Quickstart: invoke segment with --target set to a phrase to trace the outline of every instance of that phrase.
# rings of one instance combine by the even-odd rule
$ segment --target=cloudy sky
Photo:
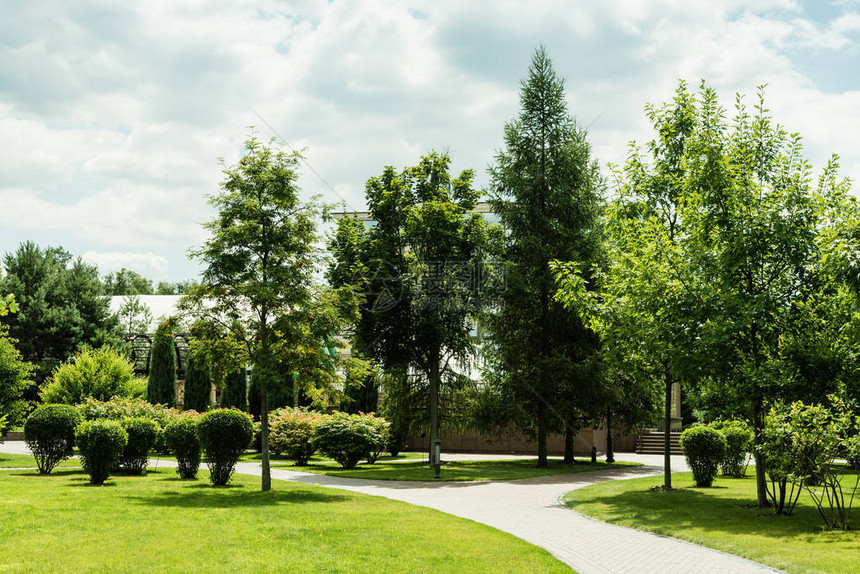
[[[406,166],[431,149],[449,150],[455,169],[475,168],[481,185],[487,184],[486,169],[500,145],[504,122],[517,115],[519,79],[525,76],[534,47],[545,44],[566,84],[570,109],[588,132],[600,164],[623,162],[628,141],[649,138],[643,104],[668,100],[681,77],[695,86],[704,77],[730,106],[737,91],[754,96],[756,86],[766,83],[768,103],[779,123],[804,136],[808,157],[819,167],[831,153],[841,154],[844,174],[860,180],[860,0],[757,0],[457,1],[409,2],[405,1],[103,2],[0,2],[0,253],[12,251],[24,240],[64,247],[108,272],[126,266],[157,280],[180,280],[195,276],[198,270],[186,252],[205,238],[199,224],[213,216],[203,196],[216,190],[221,177],[219,158],[235,163],[252,124],[264,140],[277,134],[295,148],[306,147],[308,164],[301,181],[304,193],[363,208],[363,183],[386,165]]]

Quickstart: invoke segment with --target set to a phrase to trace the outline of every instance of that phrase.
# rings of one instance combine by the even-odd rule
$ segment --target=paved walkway
[[[506,482],[417,482],[352,479],[297,472],[278,468],[271,470],[274,479],[343,489],[388,498],[435,509],[497,528],[546,549],[579,572],[600,574],[623,573],[663,574],[684,573],[772,573],[777,571],[745,559],[674,539],[601,522],[566,508],[560,500],[565,493],[598,482],[662,474],[662,456],[625,454],[619,454],[618,459],[642,462],[646,466]],[[258,463],[240,463],[236,468],[239,473],[258,476],[262,473]],[[27,452],[23,443],[9,442],[0,446],[0,452]],[[683,458],[674,456],[672,470],[687,470]],[[443,455],[444,460],[465,459],[468,455]],[[172,466],[166,460],[161,465]]]

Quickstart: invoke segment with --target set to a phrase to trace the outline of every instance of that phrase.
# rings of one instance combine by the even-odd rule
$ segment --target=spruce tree
[[[538,48],[534,54],[527,79],[521,85],[521,111],[519,117],[505,125],[503,146],[490,170],[491,180],[490,203],[505,229],[506,284],[502,309],[487,316],[489,361],[498,376],[491,377],[500,396],[512,397],[517,412],[511,418],[526,430],[536,430],[539,467],[547,467],[547,437],[549,430],[565,430],[571,463],[573,436],[577,428],[596,417],[598,369],[593,368],[599,346],[599,338],[583,325],[579,317],[554,300],[557,287],[549,264],[554,260],[577,262],[586,271],[602,258],[600,218],[604,185],[586,137],[566,108],[563,80],[558,77],[544,48]]]
[[[192,354],[189,354],[186,371],[183,406],[185,410],[194,410],[200,412],[205,412],[210,405],[211,389],[211,382],[208,366],[197,361]]]
[[[160,324],[155,334],[150,353],[149,374],[147,389],[147,400],[154,404],[164,404],[172,407],[176,406],[176,372],[177,364],[174,343],[172,322],[168,320]]]

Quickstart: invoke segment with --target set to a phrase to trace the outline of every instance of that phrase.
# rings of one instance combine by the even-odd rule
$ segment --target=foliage
[[[722,474],[726,476],[731,476],[737,478],[743,478],[746,474],[750,452],[752,447],[753,433],[748,424],[739,420],[717,421],[708,425],[723,434],[726,439],[726,455],[721,464]]]
[[[365,458],[367,464],[374,464],[387,449],[391,442],[390,429],[390,423],[383,418],[377,417],[372,414],[358,413],[365,418],[366,424],[373,428],[373,432],[369,450]]]
[[[83,468],[89,475],[91,484],[103,484],[118,465],[128,441],[129,437],[120,422],[109,420],[97,420],[95,421],[85,421],[79,424],[75,433],[75,440],[80,451]]]
[[[183,406],[184,409],[193,410],[200,412],[205,411],[211,403],[211,393],[212,385],[209,374],[210,372],[207,363],[200,363],[193,355],[189,355],[186,367]]]
[[[801,138],[776,124],[766,107],[762,90],[752,113],[738,95],[733,119],[728,120],[714,90],[703,84],[695,95],[681,82],[671,103],[646,108],[657,137],[647,145],[647,155],[633,144],[625,169],[618,172],[618,197],[609,210],[607,221],[612,266],[599,278],[600,298],[586,296],[587,277],[569,282],[570,303],[595,316],[592,323],[606,334],[603,341],[633,363],[642,374],[665,382],[666,398],[670,398],[670,382],[698,383],[699,407],[719,416],[741,417],[752,423],[755,444],[760,444],[767,401],[805,396],[822,397],[853,377],[856,366],[849,333],[856,332],[854,306],[834,273],[854,251],[858,215],[857,202],[849,195],[850,183],[838,177],[838,161],[833,157],[815,183],[809,163],[803,158]],[[768,505],[764,472],[758,472],[758,505]],[[756,448],[757,466],[764,468],[763,450]]]
[[[243,411],[247,411],[248,407],[246,398],[247,392],[247,382],[246,371],[244,367],[240,367],[229,372],[226,377],[223,392],[222,390],[220,405],[224,408],[236,408]]]
[[[122,331],[127,335],[143,333],[147,333],[152,322],[153,318],[152,312],[147,305],[141,302],[139,296],[135,295],[127,295],[124,299],[117,313]]]
[[[684,430],[680,437],[680,444],[683,450],[687,463],[691,469],[697,486],[704,487],[710,487],[726,454],[726,438],[722,433],[709,427],[699,426]]]
[[[172,407],[176,405],[176,367],[177,361],[173,333],[174,321],[169,319],[160,323],[155,333],[150,352],[150,357],[147,394],[147,400],[154,404],[164,404]]]
[[[210,479],[213,485],[222,486],[228,483],[232,475],[236,463],[245,449],[249,447],[253,438],[253,424],[249,415],[234,409],[218,409],[207,412],[200,417],[197,430],[201,448],[205,454],[210,472]]]
[[[133,367],[126,356],[116,351],[112,347],[106,346],[95,350],[85,349],[75,357],[74,362],[63,363],[55,370],[49,383],[43,389],[41,394],[43,402],[52,403],[77,404],[84,402],[89,397],[104,401],[114,396],[130,396],[130,384],[134,378]]]
[[[579,428],[604,416],[603,403],[596,397],[605,381],[596,363],[599,359],[599,339],[575,313],[553,299],[557,288],[549,263],[554,260],[577,262],[587,269],[603,263],[600,217],[604,185],[597,162],[593,160],[586,135],[567,110],[563,81],[556,73],[545,48],[535,50],[526,79],[521,82],[519,116],[504,126],[504,148],[498,152],[490,169],[491,183],[490,202],[505,231],[503,256],[506,264],[502,307],[486,316],[488,367],[499,374],[491,378],[498,394],[513,398],[512,404],[522,412],[513,412],[508,420],[528,433],[536,432],[539,465],[546,465],[546,441],[549,430],[564,432],[570,439],[572,461],[572,439]]]
[[[81,415],[75,407],[70,405],[64,405],[46,404],[39,407],[30,414],[24,425],[24,435],[27,446],[33,453],[40,473],[49,474],[56,465],[72,455],[75,442],[75,429],[81,420]]]
[[[413,382],[421,397],[415,408],[423,409],[410,415],[429,428],[431,442],[438,436],[440,416],[449,422],[457,405],[453,398],[458,388],[469,382],[454,365],[467,365],[473,356],[473,341],[470,335],[474,315],[483,303],[483,287],[478,281],[493,232],[480,215],[473,212],[480,193],[473,187],[474,171],[466,170],[456,177],[450,173],[449,155],[433,152],[420,158],[418,165],[398,171],[388,165],[378,177],[368,179],[365,189],[370,218],[377,224],[367,230],[361,221],[350,217],[341,218],[329,245],[335,262],[328,272],[329,281],[336,287],[347,286],[364,296],[351,343],[355,356],[372,358],[383,370],[397,372],[411,371],[417,378]],[[354,382],[365,382],[363,377],[355,377]]]
[[[64,360],[82,350],[85,346],[98,347],[108,343],[118,343],[118,319],[109,311],[109,301],[105,296],[96,267],[87,264],[58,246],[44,249],[29,241],[20,245],[16,252],[5,254],[3,261],[5,276],[0,279],[0,293],[12,293],[19,308],[17,313],[3,317],[3,322],[9,326],[10,335],[19,341],[19,348],[25,360],[37,363],[47,359]]]
[[[153,295],[153,282],[132,270],[123,268],[119,271],[110,273],[104,276],[103,282],[106,295],[113,296],[126,296],[149,295]]]
[[[300,398],[301,392],[298,387],[295,375],[287,374],[289,375],[281,375],[281,382],[271,385],[267,393],[267,398],[270,412],[288,406],[297,406],[294,399]],[[257,375],[252,371],[250,375],[248,387],[248,412],[258,421],[261,417],[261,376]]]
[[[182,479],[194,479],[198,471],[200,460],[200,444],[197,432],[197,417],[185,415],[177,417],[170,421],[164,429],[164,441],[168,449],[176,457],[178,465],[177,472]]]
[[[782,497],[788,483],[799,490],[801,485],[805,487],[827,528],[844,530],[848,528],[853,501],[857,491],[860,475],[846,477],[847,466],[836,460],[843,456],[854,457],[860,455],[860,441],[857,437],[853,414],[843,400],[831,395],[829,399],[833,405],[830,409],[822,405],[808,405],[798,401],[791,404],[774,407],[768,416],[764,434],[765,440],[761,447],[764,453],[772,483],[780,487],[780,499],[776,498],[775,487],[769,493],[777,510],[790,515],[795,503],[789,495],[788,505],[783,508]]]
[[[360,460],[371,457],[373,453],[383,449],[388,441],[388,423],[370,415],[350,414],[341,412],[337,412],[318,422],[316,429],[315,446],[324,454],[332,458],[344,468],[354,468]]]
[[[300,155],[284,153],[272,145],[267,146],[252,136],[246,141],[244,155],[237,164],[224,169],[225,178],[218,192],[209,197],[217,216],[205,225],[210,238],[191,255],[203,264],[201,284],[184,297],[181,307],[195,316],[220,325],[222,336],[234,340],[243,350],[242,356],[233,356],[233,364],[223,364],[223,373],[250,363],[260,389],[263,451],[262,490],[271,488],[268,454],[268,393],[284,382],[283,373],[298,375],[297,381],[310,396],[321,400],[326,392],[336,392],[337,365],[328,349],[337,347],[334,337],[343,324],[343,317],[354,304],[352,293],[343,291],[336,293],[315,286],[314,275],[321,258],[316,228],[320,210],[315,200],[302,201],[297,184]]]
[[[325,415],[304,409],[287,407],[273,411],[270,417],[270,447],[275,454],[283,456],[294,461],[296,466],[305,466],[316,450],[314,440],[316,427]]]
[[[143,399],[119,397],[114,396],[109,401],[101,401],[90,397],[83,403],[77,406],[84,420],[98,420],[105,419],[118,421],[127,418],[146,418],[154,421],[163,429],[177,411],[162,405],[154,405]]]
[[[150,451],[154,448],[161,432],[161,428],[154,420],[143,417],[121,419],[120,424],[128,435],[128,439],[119,461],[119,468],[130,474],[140,474],[144,472],[148,464]]]
[[[22,360],[22,356],[15,346],[16,341],[5,335],[5,328],[0,324],[0,416],[6,417],[9,426],[18,426],[23,420],[28,407],[27,401],[23,400],[23,393],[32,383],[30,379],[32,368],[30,364]]]

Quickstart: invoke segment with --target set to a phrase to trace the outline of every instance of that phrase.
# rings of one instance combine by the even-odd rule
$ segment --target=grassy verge
[[[36,468],[36,463],[34,457],[31,455],[19,454],[12,454],[0,453],[0,469],[5,468]],[[74,466],[80,466],[80,461],[75,459],[70,459],[60,463],[56,468]]]
[[[325,488],[274,481],[271,493],[259,493],[259,478],[236,476],[229,487],[211,488],[204,470],[199,481],[180,481],[172,468],[137,477],[116,475],[104,487],[91,486],[81,471],[61,470],[47,477],[30,472],[0,472],[0,532],[0,570],[18,572],[287,572],[394,572],[398,571],[449,572],[570,572],[568,568],[545,551],[495,529],[429,509],[381,498]]]
[[[559,459],[551,459],[549,468],[543,469],[535,468],[536,459],[510,460],[454,461],[446,463],[442,467],[440,481],[471,481],[514,480],[568,474],[628,466],[638,466],[638,463],[618,462],[611,464],[600,462],[593,464],[579,460],[576,465],[563,465]],[[434,471],[424,460],[408,461],[386,460],[382,459],[374,464],[363,464],[353,469],[343,469],[335,463],[318,461],[304,467],[297,467],[287,464],[276,464],[277,467],[341,477],[383,480],[418,481],[434,481]]]
[[[860,553],[860,531],[828,532],[822,530],[822,521],[807,494],[803,493],[793,516],[775,516],[771,510],[755,508],[756,495],[754,474],[743,479],[718,477],[712,488],[696,488],[690,473],[673,475],[673,483],[679,490],[671,492],[652,492],[650,488],[661,483],[657,477],[607,482],[572,491],[563,500],[571,508],[604,521],[675,537],[744,557],[790,572],[857,572]],[[860,513],[855,517],[855,526],[860,526]]]

